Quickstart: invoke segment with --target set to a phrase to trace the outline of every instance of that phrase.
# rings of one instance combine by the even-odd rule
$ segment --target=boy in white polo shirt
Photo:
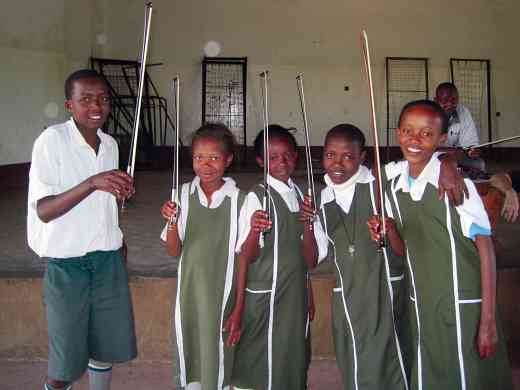
[[[110,93],[103,77],[93,70],[81,70],[70,74],[65,83],[65,108],[73,115],[69,121],[49,127],[35,140],[29,177],[28,216],[27,220],[29,245],[40,257],[49,258],[44,279],[44,298],[48,323],[49,349],[48,378],[44,390],[71,389],[73,382],[81,377],[88,366],[91,390],[109,390],[112,363],[129,361],[137,356],[132,306],[129,292],[123,236],[118,224],[118,200],[129,197],[134,193],[132,177],[118,170],[118,146],[114,139],[100,130],[110,111]]]

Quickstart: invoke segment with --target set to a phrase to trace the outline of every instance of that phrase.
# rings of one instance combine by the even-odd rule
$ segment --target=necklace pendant
[[[352,244],[351,243],[348,247],[348,251],[349,255],[353,257],[355,253],[356,250],[354,245]]]

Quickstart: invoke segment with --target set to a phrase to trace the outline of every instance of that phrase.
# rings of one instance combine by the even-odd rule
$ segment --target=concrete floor
[[[141,390],[150,389],[165,390],[176,389],[172,383],[172,372],[171,365],[162,363],[133,365],[131,364],[116,366],[113,371],[112,390]],[[40,390],[45,379],[46,371],[46,362],[0,362],[0,369],[0,390]],[[312,362],[309,372],[309,381],[310,389],[329,390],[339,390],[341,386],[340,375],[334,360],[318,360]],[[88,390],[88,375],[84,375],[80,381],[75,384],[74,390]]]

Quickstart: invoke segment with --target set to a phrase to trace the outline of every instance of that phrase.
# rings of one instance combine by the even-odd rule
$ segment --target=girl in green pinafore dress
[[[180,193],[180,206],[168,201],[162,207],[162,215],[167,220],[178,212],[177,223],[168,223],[161,236],[166,241],[168,254],[179,257],[176,304],[175,309],[175,327],[180,385],[188,389],[219,390],[229,387],[233,363],[233,349],[226,345],[225,321],[233,307],[235,247],[238,234],[238,218],[245,196],[236,186],[232,179],[223,177],[225,170],[231,163],[233,156],[233,137],[231,132],[222,125],[206,124],[195,133],[192,143],[193,167],[196,176],[192,182],[183,184]]]
[[[308,269],[316,265],[317,248],[312,236],[312,221],[301,212],[300,202],[310,207],[310,197],[303,198],[298,188],[291,179],[297,160],[296,143],[291,133],[281,126],[271,125],[269,129],[269,149],[270,169],[267,181],[272,212],[267,219],[267,213],[262,211],[263,187],[259,185],[253,187],[246,200],[247,209],[240,223],[240,237],[237,250],[240,250],[236,305],[231,317],[233,321],[231,338],[237,343],[232,382],[236,389],[245,388],[259,390],[302,390],[306,388],[306,345],[307,305],[306,277]],[[262,131],[256,138],[257,161],[262,165],[263,135]]]
[[[409,103],[402,110],[399,121],[398,136],[401,149],[407,161],[390,181],[387,206],[389,215],[394,217],[399,231],[407,246],[407,275],[409,290],[409,306],[406,312],[409,333],[405,335],[410,354],[407,359],[411,390],[418,390],[488,390],[493,389],[508,390],[512,388],[510,367],[508,363],[504,339],[497,319],[496,296],[496,268],[489,221],[481,200],[472,182],[466,180],[469,196],[461,206],[453,207],[446,197],[440,202],[437,193],[441,165],[436,150],[446,137],[447,121],[444,111],[437,103],[423,100]],[[378,240],[377,224],[372,224],[373,239]]]
[[[320,260],[324,260],[329,253],[335,264],[336,286],[332,291],[332,320],[334,341],[337,363],[341,373],[344,390],[407,390],[406,375],[396,329],[394,325],[392,280],[400,280],[400,275],[393,274],[396,262],[399,266],[398,256],[386,248],[380,250],[372,240],[366,223],[376,210],[374,177],[368,168],[361,165],[365,158],[365,138],[361,130],[351,124],[340,124],[331,129],[326,135],[323,156],[323,167],[326,173],[325,178],[326,187],[322,190],[320,200],[320,216],[324,230],[322,235],[319,229],[315,231]],[[389,233],[389,239],[397,239],[401,246],[399,255],[404,255],[404,246],[398,235]]]

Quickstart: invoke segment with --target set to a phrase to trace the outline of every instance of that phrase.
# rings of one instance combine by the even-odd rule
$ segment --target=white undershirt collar
[[[225,198],[226,196],[230,196],[237,190],[236,183],[232,178],[227,177],[223,177],[224,183],[221,187],[212,194],[212,201],[210,206],[209,204],[210,209],[218,208]],[[205,207],[208,207],[208,200],[200,184],[200,178],[196,175],[192,182],[190,190],[190,194],[194,194],[196,189],[198,194],[200,204]]]
[[[355,191],[355,187],[358,182],[364,184],[372,182],[375,179],[370,170],[366,166],[361,165],[356,173],[346,181],[344,183],[338,184],[333,183],[329,176],[325,174],[324,179],[327,187],[322,190],[321,197],[321,207],[335,200],[344,212],[348,214],[351,206]]]

